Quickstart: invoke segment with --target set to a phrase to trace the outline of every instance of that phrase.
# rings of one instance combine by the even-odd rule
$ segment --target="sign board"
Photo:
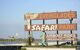
[[[24,19],[27,20],[28,19],[41,20],[46,19],[44,20],[49,19],[67,19],[76,18],[77,16],[77,12],[75,11],[68,11],[66,12],[56,12],[44,13],[29,13],[24,15]]]
[[[47,31],[60,30],[76,30],[77,28],[77,24],[42,24],[44,25],[40,24],[33,24],[35,25],[30,25],[30,27],[27,25],[25,25],[25,31]]]
[[[46,39],[49,40],[77,40],[77,35],[75,34],[46,34]]]

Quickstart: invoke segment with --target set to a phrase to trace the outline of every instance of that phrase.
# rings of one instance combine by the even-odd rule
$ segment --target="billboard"
[[[46,40],[77,40],[77,34],[46,34]]]
[[[77,16],[77,12],[75,11],[68,11],[66,12],[55,12],[43,13],[29,13],[24,15],[24,19],[27,20],[28,19],[41,20],[46,19],[44,20],[49,19],[67,19],[76,18]]]
[[[28,25],[30,26],[26,25],[25,26],[25,31],[48,31],[61,30],[77,30],[77,24],[36,24],[32,25]]]

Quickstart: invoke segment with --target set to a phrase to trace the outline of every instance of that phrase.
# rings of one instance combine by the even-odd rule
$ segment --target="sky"
[[[9,36],[12,36],[16,34],[17,33],[18,33],[18,37],[16,38],[24,38],[28,37],[27,34],[28,36],[28,32],[26,31],[24,31],[24,27],[25,23],[24,18],[24,14],[29,12],[32,13],[36,13],[51,12],[57,12],[72,11],[77,11],[77,19],[75,19],[74,18],[73,23],[77,23],[77,31],[73,31],[73,32],[78,34],[78,39],[80,36],[80,25],[79,27],[80,23],[80,0],[0,0],[0,38],[9,38]],[[42,33],[38,31],[39,32],[33,31],[35,32],[32,32],[35,39],[36,37],[39,38],[39,35]],[[55,19],[51,20],[46,20],[45,23],[51,24],[55,24],[55,22],[56,24]],[[67,19],[59,19],[59,23],[69,23],[69,20]],[[36,24],[42,24],[42,20],[36,20],[38,21],[34,20],[33,19],[32,24],[38,23]],[[56,31],[52,31],[52,32],[49,31],[48,33],[56,33]],[[65,33],[65,31],[59,31],[61,34],[62,32]],[[70,33],[70,31],[67,31],[67,33]]]

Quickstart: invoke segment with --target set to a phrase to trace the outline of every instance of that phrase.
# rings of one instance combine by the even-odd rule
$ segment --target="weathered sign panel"
[[[25,25],[25,31],[47,31],[60,30],[76,30],[77,28],[77,24],[36,24],[32,25]]]
[[[77,34],[46,34],[46,39],[49,40],[77,40]]]
[[[24,15],[24,18],[25,20],[30,19],[42,20],[45,19],[67,19],[76,18],[77,16],[77,12],[75,11],[68,11],[66,12],[56,12],[44,13],[29,13]]]

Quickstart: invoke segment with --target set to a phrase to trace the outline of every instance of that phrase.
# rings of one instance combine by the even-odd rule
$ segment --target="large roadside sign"
[[[76,23],[72,23],[73,19],[76,18],[77,18],[77,12],[75,11],[68,11],[64,12],[55,12],[41,13],[28,13],[24,15],[24,20],[28,22],[26,23],[28,24],[24,25],[24,29],[25,31],[29,31],[29,35],[30,33],[30,31],[43,31],[41,32],[45,33],[45,36],[44,34],[42,39],[46,39],[43,41],[48,40],[53,40],[57,41],[57,46],[59,44],[59,40],[71,40],[72,45],[73,43],[74,42],[72,41],[77,40],[77,34],[75,34],[71,31],[76,30],[77,30],[77,24]],[[58,21],[59,23],[58,19],[69,19],[70,23],[64,24],[59,24]],[[50,19],[56,19],[56,24],[45,24],[45,20],[49,20]],[[34,20],[43,20],[43,24],[32,24],[31,21]],[[70,34],[66,33],[68,32],[62,34],[57,31],[66,31],[64,30],[69,30],[70,32]],[[56,31],[56,34],[46,34],[48,33],[44,31]]]

